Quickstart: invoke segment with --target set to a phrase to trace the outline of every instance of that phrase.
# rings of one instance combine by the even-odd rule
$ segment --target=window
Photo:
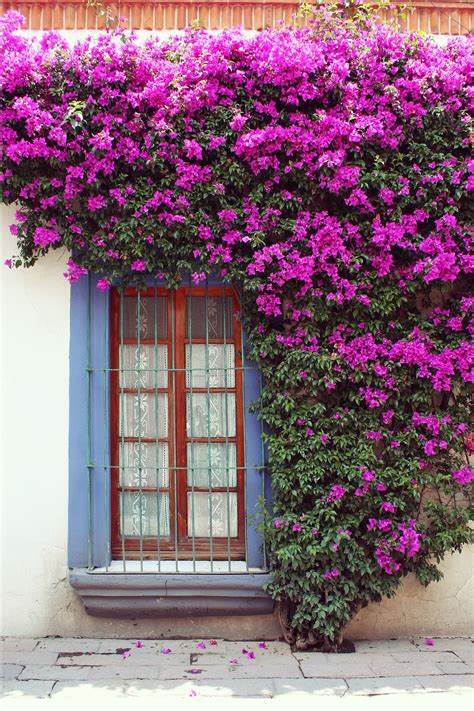
[[[249,404],[259,395],[260,380],[257,368],[246,356],[246,340],[240,316],[239,291],[212,278],[198,288],[185,280],[178,289],[169,290],[159,281],[150,280],[142,291],[130,288],[102,292],[95,287],[99,276],[92,276],[71,286],[69,494],[69,561],[72,583],[84,598],[84,590],[92,590],[88,605],[103,609],[99,597],[100,587],[120,586],[121,594],[111,594],[106,607],[109,614],[121,614],[130,595],[135,613],[139,611],[135,589],[149,590],[148,606],[155,609],[159,589],[171,596],[173,572],[194,578],[187,586],[207,585],[201,604],[209,608],[209,574],[217,573],[215,585],[227,586],[224,597],[229,599],[240,591],[239,609],[246,613],[268,610],[271,602],[262,589],[266,567],[264,544],[258,529],[258,498],[271,496],[264,474],[264,451],[261,427]],[[214,609],[232,615],[231,606],[217,596]],[[254,600],[252,610],[248,605],[249,596]],[[174,610],[162,603],[164,612]],[[156,574],[145,578],[140,573]]]
[[[229,287],[207,286],[171,290],[155,287],[138,292],[134,289],[114,290],[111,295],[110,384],[111,436],[112,554],[114,558],[142,559],[245,560],[244,498],[245,486],[242,368],[242,344],[238,294]]]

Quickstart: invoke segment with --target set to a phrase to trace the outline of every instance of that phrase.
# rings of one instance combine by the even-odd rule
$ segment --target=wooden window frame
[[[166,339],[140,339],[140,345],[167,344],[169,369],[167,388],[154,388],[149,392],[166,392],[168,396],[168,437],[159,439],[169,443],[169,486],[158,488],[162,492],[169,491],[170,501],[170,536],[159,536],[160,546],[158,551],[158,537],[129,537],[120,535],[120,445],[119,406],[121,393],[137,389],[121,388],[119,375],[120,321],[120,295],[118,289],[111,290],[110,300],[110,431],[111,499],[111,542],[113,559],[125,557],[130,560],[193,560],[245,560],[245,475],[243,378],[242,357],[242,336],[239,317],[240,303],[234,288],[223,286],[181,287],[174,290],[158,287],[144,288],[140,293],[141,297],[154,296],[167,298],[168,327]],[[186,297],[191,296],[210,296],[232,298],[234,323],[234,337],[225,336],[225,344],[234,345],[235,357],[235,388],[211,388],[210,392],[236,392],[236,437],[211,438],[211,441],[236,442],[237,487],[212,487],[213,492],[237,492],[237,536],[233,538],[212,536],[212,552],[209,538],[197,537],[188,536],[187,527],[187,493],[193,489],[187,483],[187,442],[203,440],[208,443],[208,438],[188,438],[186,428],[186,395],[191,389],[186,387],[185,352],[188,341],[186,330]],[[123,297],[137,296],[138,291],[134,288],[125,288]],[[209,492],[209,487],[194,487],[194,492]],[[208,339],[207,344],[224,343],[224,339]],[[123,339],[123,344],[136,344],[138,339]],[[143,487],[142,491],[156,492],[156,487]],[[192,339],[192,343],[206,343],[206,339]],[[137,441],[137,438],[126,437],[124,441]],[[193,387],[191,392],[196,393],[203,389]],[[175,361],[173,370],[173,335]],[[158,441],[141,437],[142,441]],[[176,456],[176,476],[173,470]]]

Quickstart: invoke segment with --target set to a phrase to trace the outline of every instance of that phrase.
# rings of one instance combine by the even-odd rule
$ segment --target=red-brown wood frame
[[[237,538],[212,536],[212,560],[242,560],[245,556],[245,523],[244,419],[241,330],[238,318],[240,307],[236,293],[231,287],[204,287],[181,287],[173,291],[160,287],[146,288],[140,292],[141,297],[154,296],[167,298],[168,319],[167,338],[140,339],[140,345],[167,345],[169,369],[167,388],[139,388],[142,393],[168,393],[168,437],[158,440],[169,442],[169,487],[159,487],[160,491],[170,491],[170,537],[160,535],[160,545],[158,551],[158,536],[140,538],[120,535],[120,493],[122,489],[120,462],[121,441],[119,417],[121,393],[137,392],[137,388],[120,388],[119,357],[120,344],[138,344],[138,339],[120,339],[120,295],[117,289],[111,290],[110,309],[110,384],[111,526],[112,558],[141,559],[185,559],[208,560],[211,554],[210,539],[201,537],[192,538],[187,531],[187,511],[188,493],[193,488],[187,484],[187,445],[188,441],[236,442],[237,487],[212,487],[212,492],[237,492]],[[188,437],[186,430],[186,395],[192,389],[186,388],[185,357],[186,345],[189,341],[186,331],[186,300],[189,295],[203,297],[209,295],[231,298],[233,307],[234,332],[233,339],[226,335],[225,342],[235,348],[235,387],[210,388],[209,392],[235,392],[236,404],[236,437],[206,438]],[[224,338],[193,338],[191,343],[224,343]],[[128,288],[123,291],[123,298],[137,297],[137,289]],[[209,487],[193,487],[194,492],[209,492]],[[157,487],[141,487],[144,492],[157,492]],[[193,388],[191,393],[208,392],[208,388]],[[140,437],[141,442],[157,442],[155,438]],[[126,486],[125,491],[137,491],[141,488]],[[122,441],[138,441],[136,437],[124,437]]]

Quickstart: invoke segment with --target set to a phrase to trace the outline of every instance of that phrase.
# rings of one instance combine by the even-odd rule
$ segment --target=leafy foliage
[[[424,585],[441,577],[435,563],[470,540],[467,488],[473,476],[468,457],[473,448],[469,427],[469,384],[473,382],[473,298],[468,289],[473,266],[470,193],[474,185],[474,162],[470,156],[473,39],[457,39],[442,49],[428,39],[373,24],[362,9],[347,19],[336,5],[318,10],[305,29],[282,28],[247,37],[236,31],[214,35],[192,30],[163,41],[153,37],[144,43],[117,31],[70,46],[49,32],[36,40],[17,34],[18,16],[9,12],[2,21],[2,199],[19,205],[15,226],[19,251],[8,266],[31,266],[46,251],[67,247],[71,253],[67,275],[72,283],[89,271],[102,272],[99,289],[120,282],[142,283],[147,274],[161,274],[172,287],[189,271],[197,284],[212,270],[241,285],[252,357],[258,362],[266,383],[256,408],[268,431],[265,436],[274,502],[263,518],[273,576],[270,591],[279,602],[287,638],[300,646],[338,647],[344,626],[364,604],[395,593],[402,577],[413,571]]]

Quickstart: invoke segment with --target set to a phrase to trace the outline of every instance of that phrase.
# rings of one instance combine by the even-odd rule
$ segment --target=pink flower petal
[[[143,646],[141,641],[139,640],[137,640],[135,644],[136,648],[142,648]]]
[[[267,649],[267,646],[265,642],[260,642],[258,645],[259,648],[262,649]]]
[[[425,645],[430,646],[434,646],[434,641],[431,639],[426,639],[425,641]]]
[[[161,651],[162,654],[166,654],[167,656],[167,654],[171,653],[172,650],[168,648],[162,648]]]
[[[201,649],[206,649],[206,646],[204,642],[199,642],[196,646],[196,648]]]
[[[208,641],[211,646],[214,646],[218,644],[218,642],[216,640],[212,639]]]

